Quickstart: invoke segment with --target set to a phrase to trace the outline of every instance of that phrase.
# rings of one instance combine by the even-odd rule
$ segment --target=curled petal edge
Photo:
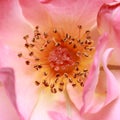
[[[88,112],[91,113],[95,113],[101,110],[102,108],[110,103],[117,98],[119,94],[118,92],[118,88],[116,79],[112,73],[107,67],[107,61],[109,56],[113,49],[111,48],[107,49],[104,53],[101,59],[101,56],[104,50],[106,45],[105,45],[107,42],[107,35],[105,35],[101,37],[100,40],[101,41],[98,45],[97,52],[96,52],[94,61],[92,66],[91,71],[85,84],[85,86],[83,92],[82,101],[83,99],[83,106],[81,108],[80,113],[83,114]],[[94,103],[94,96],[97,84],[98,84],[99,69],[100,65],[100,61],[102,58],[103,68],[104,69],[106,76],[106,84],[107,94],[105,99],[102,104],[98,104],[95,108]],[[114,86],[116,87],[113,87]]]

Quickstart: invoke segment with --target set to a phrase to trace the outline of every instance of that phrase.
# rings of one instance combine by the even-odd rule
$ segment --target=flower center
[[[83,34],[81,34],[82,26],[78,26],[78,31],[75,36],[68,33],[55,29],[51,29],[50,31],[41,33],[38,26],[36,26],[34,32],[33,38],[30,40],[29,34],[24,37],[25,43],[26,53],[23,54],[22,52],[18,54],[18,56],[24,58],[25,60],[26,65],[28,65],[32,68],[33,68],[36,73],[36,77],[35,84],[41,88],[47,88],[53,93],[55,93],[59,91],[63,91],[66,87],[66,86],[69,82],[73,87],[77,86],[79,87],[83,87],[91,64],[94,52],[94,45],[90,35],[90,31],[86,30]]]
[[[62,72],[69,71],[67,70],[75,64],[75,63],[73,59],[73,57],[69,50],[68,49],[61,46],[59,46],[57,47],[49,53],[48,62],[49,60],[50,66],[50,67],[54,69],[56,71]]]

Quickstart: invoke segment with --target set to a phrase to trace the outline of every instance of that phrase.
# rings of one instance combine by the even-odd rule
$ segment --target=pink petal
[[[37,25],[41,26],[41,24],[43,28],[45,25],[49,25],[50,19],[45,7],[40,4],[39,0],[34,0],[34,2],[29,0],[19,0],[20,6],[21,4],[22,11],[27,20],[29,20],[32,25],[36,26]],[[42,2],[44,2],[46,1],[42,0]]]
[[[22,12],[19,4],[17,0],[0,0],[0,35],[1,33],[0,40],[0,45],[2,41],[3,42],[10,45],[15,48],[15,45],[20,46],[22,42],[21,40],[22,38],[25,34],[30,32],[31,27],[29,23],[27,21],[22,14]]]
[[[72,120],[67,117],[63,115],[65,114],[61,114],[57,112],[51,111],[48,112],[49,116],[53,119],[51,120]]]
[[[120,20],[119,22],[120,16],[120,2],[115,2],[108,4],[104,4],[101,8],[98,14],[98,26],[101,32],[108,32],[111,42],[110,40],[111,45],[110,43],[111,46],[115,45],[119,47],[120,47],[120,33],[119,35],[120,31],[120,26],[119,28],[120,24]]]
[[[69,22],[71,22],[71,24],[82,24],[83,26],[92,27],[96,24],[96,20],[97,14],[99,9],[102,4],[107,2],[114,1],[112,0],[91,0],[85,0],[87,1],[81,0],[49,0],[51,1],[41,0],[43,1],[39,0],[40,1],[35,0],[34,3],[32,1],[26,0],[20,0],[21,5],[23,13],[28,20],[33,23],[38,25],[42,25],[44,26],[45,24],[42,23],[46,23],[46,26],[46,27],[51,26],[55,26],[56,28],[56,23],[61,25],[62,27],[62,23]],[[40,4],[41,1],[41,3],[45,2],[47,4]],[[52,18],[52,22],[51,20]]]
[[[0,80],[4,87],[5,87],[6,93],[10,99],[15,108],[17,112],[20,116],[21,120],[23,120],[23,117],[21,116],[17,106],[16,99],[15,86],[15,82],[14,73],[12,69],[8,68],[1,68],[0,71]]]
[[[100,60],[101,56],[102,53],[103,55],[103,51],[106,45],[107,40],[107,36],[106,34],[104,35],[100,38],[99,37],[98,43],[99,43],[97,47],[96,53],[93,65],[92,64],[92,68],[90,74],[88,78],[89,78],[85,84],[85,87],[83,93],[83,101],[82,98],[81,92],[79,92],[75,89],[69,89],[69,86],[68,89],[68,93],[70,98],[78,110],[80,110],[82,106],[82,111],[84,111],[87,107],[89,103],[90,102],[88,98],[93,95],[95,87],[96,87],[99,70],[99,67],[100,61],[97,60]],[[94,84],[91,84],[91,80],[92,82]],[[94,71],[94,75],[93,73]],[[84,102],[84,106],[83,104]]]
[[[80,110],[81,106],[82,106],[83,102],[81,98],[82,98],[82,91],[81,93],[82,90],[78,88],[79,89],[75,88],[74,88],[70,85],[67,86],[67,91],[70,98],[70,99],[78,110]]]
[[[91,113],[97,112],[110,103],[117,98],[119,94],[118,91],[118,87],[116,79],[109,69],[107,67],[107,60],[109,56],[110,52],[111,54],[112,49],[110,48],[111,49],[107,49],[104,54],[102,60],[103,58],[103,66],[106,76],[106,89],[107,91],[105,100],[101,102],[102,101],[98,100],[96,101],[94,96],[96,87],[97,83],[98,84],[99,68],[99,63],[101,62],[97,60],[100,60],[101,55],[99,52],[101,52],[100,48],[98,53],[100,56],[98,57],[97,55],[96,57],[97,53],[96,53],[95,57],[96,60],[93,65],[92,70],[88,77],[88,79],[85,84],[85,87],[83,93],[83,103],[84,103],[82,108],[81,110],[82,114],[83,112],[87,112],[89,111]],[[103,39],[104,41],[106,40],[104,39]],[[100,47],[102,47],[101,45]],[[89,101],[90,100],[92,101]]]
[[[103,66],[106,74],[107,86],[107,94],[105,104],[106,106],[108,104],[117,98],[119,93],[118,90],[119,92],[118,88],[118,84],[116,80],[116,79],[112,73],[107,67],[107,61],[109,56],[113,49],[111,48],[110,48],[106,50],[103,56]]]
[[[6,92],[3,85],[0,85],[0,120],[20,120],[19,116],[16,111],[14,107],[13,108],[13,104],[11,104],[11,102],[9,98],[6,94]]]
[[[99,37],[98,43],[99,41],[97,48],[94,59],[93,64],[91,69],[87,80],[84,87],[83,94],[83,108],[82,106],[81,111],[82,113],[88,111],[89,107],[90,109],[91,101],[89,100],[92,100],[96,87],[96,86],[98,82],[99,70],[101,57],[106,46],[107,39],[108,41],[107,35],[102,36],[100,39]]]
[[[31,114],[37,99],[38,94],[36,89],[37,89],[33,81],[35,79],[31,73],[26,73],[26,68],[24,62],[17,57],[17,55],[21,47],[24,44],[23,37],[27,33],[31,32],[31,27],[22,14],[22,12],[18,1],[16,0],[10,0],[12,1],[6,0],[1,0],[0,3],[0,35],[1,33],[0,40],[0,57],[1,55],[0,62],[0,66],[5,67],[11,67],[14,69],[16,78],[16,95],[17,105],[21,114],[23,115],[25,119],[27,119],[29,118]],[[22,64],[19,64],[20,63]]]
[[[14,69],[15,73],[16,80],[15,83],[16,91],[17,103],[16,103],[18,107],[20,112],[24,117],[26,120],[31,117],[32,113],[33,110],[37,100],[39,96],[38,95],[38,90],[37,92],[38,86],[37,88],[34,82],[35,78],[33,73],[28,70],[30,69],[25,67],[27,67],[24,62],[24,61],[17,57],[17,51],[15,51],[11,50],[8,46],[4,45],[0,45],[0,56],[2,56],[0,60],[0,65],[3,67],[12,67]],[[27,68],[27,72],[26,70]]]
[[[119,109],[120,111],[120,99],[118,99],[113,102],[109,104],[99,111],[99,112],[92,114],[87,113],[85,117],[86,119],[84,120],[119,120],[120,118]]]

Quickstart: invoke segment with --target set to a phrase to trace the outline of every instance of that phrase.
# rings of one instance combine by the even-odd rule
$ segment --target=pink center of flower
[[[66,71],[69,67],[74,65],[75,63],[73,59],[72,55],[68,49],[61,46],[56,47],[53,51],[52,50],[49,54],[49,56],[48,60],[50,63],[50,67],[54,69],[56,71]]]

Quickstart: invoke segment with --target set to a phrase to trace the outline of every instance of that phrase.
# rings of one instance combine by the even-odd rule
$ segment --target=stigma
[[[93,40],[92,40],[89,29],[83,32],[81,27],[83,26],[79,25],[75,27],[78,31],[77,34],[73,35],[70,34],[65,31],[61,32],[61,30],[59,29],[51,28],[49,31],[45,32],[40,32],[39,30],[39,26],[36,26],[34,30],[32,38],[30,37],[32,36],[27,35],[23,37],[24,41],[25,41],[24,46],[26,48],[26,52],[19,52],[18,57],[22,58],[25,60],[25,64],[31,67],[29,68],[34,70],[32,71],[37,73],[36,78],[34,81],[35,85],[43,89],[45,88],[52,92],[53,93],[61,92],[65,90],[67,85],[70,84],[74,87],[84,87],[84,83],[87,78],[88,72],[89,74],[89,69],[92,61],[95,49]],[[81,33],[82,30],[82,35]]]

